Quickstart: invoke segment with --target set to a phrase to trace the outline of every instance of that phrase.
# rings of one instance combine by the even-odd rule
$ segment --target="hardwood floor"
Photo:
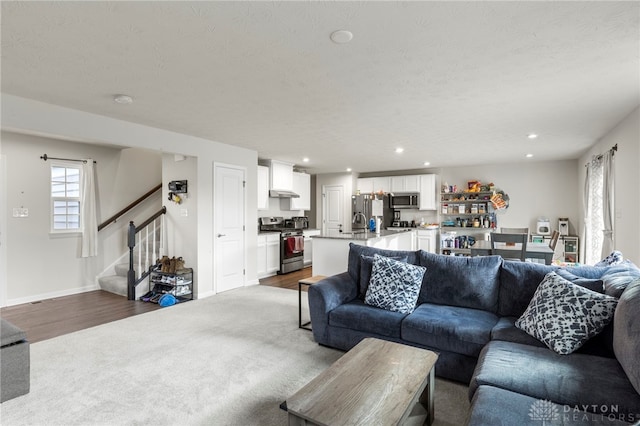
[[[298,281],[302,279],[308,278],[312,276],[312,267],[306,267],[301,270],[282,275],[277,275],[269,277],[264,278],[259,280],[260,285],[272,286],[277,287],[283,288],[292,289],[297,291],[298,287]]]
[[[129,301],[124,297],[101,290],[97,290],[78,294],[7,307],[0,309],[0,316],[14,324],[26,332],[28,341],[33,343],[76,331],[159,309],[160,305],[138,301]]]
[[[106,291],[97,290],[89,292],[7,307],[0,309],[0,316],[25,331],[28,342],[33,343],[99,325],[156,310],[161,307],[157,304],[138,301],[130,301],[125,298]],[[297,290],[297,284],[300,279],[311,277],[311,266],[301,270],[283,275],[277,275],[259,280],[260,285],[264,285]]]

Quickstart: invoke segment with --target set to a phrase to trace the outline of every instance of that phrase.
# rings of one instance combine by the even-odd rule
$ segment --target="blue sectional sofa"
[[[384,250],[352,244],[349,251],[348,270],[320,281],[309,289],[309,303],[314,339],[320,344],[348,351],[365,337],[374,337],[437,351],[436,375],[468,384],[472,406],[468,424],[483,425],[543,424],[538,420],[545,420],[547,424],[629,424],[640,420],[640,269],[628,262],[615,266],[562,268],[526,262],[504,261],[500,256],[458,257],[438,255],[420,251],[400,251]],[[600,333],[570,355],[560,355],[515,325],[516,321],[526,310],[539,285],[551,271],[577,284],[618,298],[613,321]],[[400,313],[372,306],[364,302],[372,266],[369,259],[376,254],[426,268],[415,308],[411,313]],[[536,412],[550,413],[548,418],[534,418],[530,409],[542,400],[546,405]]]

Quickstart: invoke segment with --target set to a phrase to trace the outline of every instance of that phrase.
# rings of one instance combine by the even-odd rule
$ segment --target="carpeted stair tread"
[[[126,278],[128,274],[129,267],[129,263],[124,263],[120,264],[116,264],[114,268],[115,270],[116,275],[121,276]]]
[[[98,278],[98,282],[101,289],[112,293],[127,297],[127,276],[111,275],[109,276],[105,276]],[[148,291],[148,284],[145,280],[136,287],[136,299],[138,299],[144,294]]]

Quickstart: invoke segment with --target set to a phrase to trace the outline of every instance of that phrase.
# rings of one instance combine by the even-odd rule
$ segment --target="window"
[[[52,232],[76,232],[80,231],[80,221],[81,167],[62,164],[52,164],[51,169],[51,209],[52,215],[51,228]]]

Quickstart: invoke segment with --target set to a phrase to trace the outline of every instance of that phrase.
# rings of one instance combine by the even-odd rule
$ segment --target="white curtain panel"
[[[602,259],[603,237],[604,222],[603,215],[603,165],[602,156],[592,158],[594,159],[587,165],[587,173],[585,197],[587,205],[585,219],[585,229],[584,242],[585,254],[584,263],[590,265],[594,264]]]
[[[83,167],[82,182],[81,207],[82,240],[81,249],[81,257],[90,257],[97,256],[98,252],[98,230],[96,200],[96,193],[94,173],[94,163],[92,159],[84,159]]]
[[[614,221],[613,208],[614,210],[614,152],[610,150],[603,154],[602,159],[603,190],[602,191],[603,223],[603,236],[601,258],[605,258],[613,251],[614,247],[613,237]]]

